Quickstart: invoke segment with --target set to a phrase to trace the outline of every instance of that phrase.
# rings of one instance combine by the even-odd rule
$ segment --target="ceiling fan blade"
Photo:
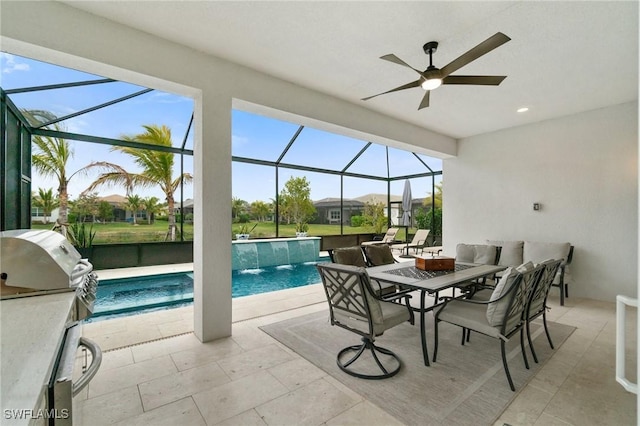
[[[507,76],[471,76],[457,75],[453,76],[449,75],[443,79],[442,84],[449,84],[472,85],[489,85],[496,86],[500,84]]]
[[[462,55],[445,66],[440,69],[443,78],[494,49],[511,40],[509,37],[502,33],[498,32]]]
[[[421,82],[421,79],[408,83],[385,92],[380,93],[375,95],[363,98],[361,100],[365,101],[378,96],[398,91],[416,87],[420,86]]]
[[[408,64],[393,54],[389,54],[381,57],[379,58],[381,59],[395,63],[409,68],[413,70],[422,76],[422,72],[412,67]]]
[[[419,106],[418,110],[429,107],[430,91],[431,90],[427,90]]]

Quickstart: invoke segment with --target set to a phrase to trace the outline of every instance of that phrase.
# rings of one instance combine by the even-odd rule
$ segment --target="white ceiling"
[[[250,2],[186,1],[158,2],[64,1],[69,5],[180,44],[340,98],[449,136],[460,138],[631,101],[638,99],[638,2],[501,2],[495,1],[451,2]],[[424,92],[419,87],[382,96],[363,102],[361,98],[388,90],[417,79],[410,69],[379,59],[384,54],[394,53],[415,68],[426,69],[429,57],[421,50],[424,43],[434,40],[440,43],[433,65],[441,67],[499,31],[508,35],[512,40],[457,71],[453,75],[508,75],[499,87],[447,85],[432,91],[430,108],[417,111]],[[515,113],[521,105],[531,108],[527,113]]]

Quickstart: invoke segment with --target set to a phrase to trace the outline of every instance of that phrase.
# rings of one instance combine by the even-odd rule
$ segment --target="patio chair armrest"
[[[412,295],[411,295],[406,292],[403,293],[399,292],[398,293],[394,293],[386,295],[380,296],[376,296],[376,298],[383,301],[390,302],[402,299],[408,298],[408,299],[412,298]]]

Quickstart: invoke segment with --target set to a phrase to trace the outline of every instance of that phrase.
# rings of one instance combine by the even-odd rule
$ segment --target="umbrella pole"
[[[408,230],[409,226],[407,225],[405,225],[405,239],[406,245],[405,250],[406,250],[405,254],[398,256],[401,258],[411,258],[414,256],[409,255],[409,247]]]

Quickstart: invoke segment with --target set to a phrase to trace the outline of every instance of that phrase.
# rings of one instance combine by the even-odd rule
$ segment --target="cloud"
[[[232,134],[232,146],[236,147],[236,148],[247,145],[249,141],[248,137],[241,136],[234,134]]]
[[[4,53],[0,53],[0,60],[1,58],[3,63],[2,68],[2,72],[7,74],[11,73],[15,71],[29,71],[30,69],[29,64],[16,62],[15,56],[10,54]]]

